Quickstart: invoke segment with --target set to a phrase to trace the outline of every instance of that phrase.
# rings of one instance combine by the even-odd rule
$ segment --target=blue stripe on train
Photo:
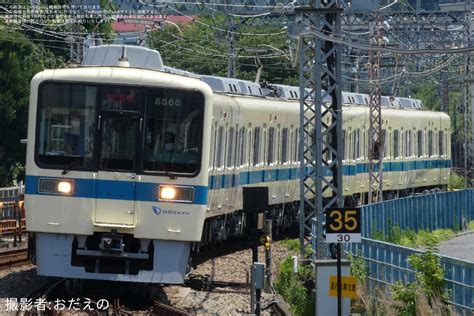
[[[149,183],[125,181],[82,179],[74,179],[75,183],[75,190],[74,197],[121,200],[156,201],[156,197],[159,184],[155,183]],[[207,200],[208,190],[236,187],[240,185],[250,185],[265,182],[283,181],[299,179],[299,167],[294,168],[274,169],[241,172],[237,174],[229,174],[209,176],[209,186],[194,186],[194,200],[193,204],[203,205],[207,204]],[[383,166],[384,172],[403,171],[410,171],[437,168],[447,168],[451,167],[451,160],[427,160],[421,161],[408,161],[384,162]],[[356,174],[368,172],[368,163],[346,165],[343,166],[343,176],[355,176]],[[49,177],[30,176],[26,176],[26,194],[35,194],[48,195],[47,193],[38,193],[39,182],[39,178],[47,178]],[[328,176],[332,174],[329,169],[325,169],[325,175]],[[306,172],[308,174],[315,171],[307,167]],[[136,185],[136,197],[135,199],[134,189]]]
[[[235,175],[229,174],[209,176],[209,189],[213,190],[218,189],[236,187],[237,185],[248,185],[266,182],[281,181],[299,179],[298,175],[300,171],[299,167],[294,168],[276,169],[271,169],[251,171],[244,171],[240,172]],[[426,160],[424,161],[405,161],[383,162],[383,172],[411,171],[438,168],[451,168],[451,160]],[[354,176],[361,173],[367,173],[369,168],[369,163],[362,163],[358,164],[343,165],[343,176]],[[326,168],[324,173],[326,177],[331,175],[331,171]],[[310,174],[311,169],[307,168],[305,173]],[[234,181],[227,181],[222,179],[234,179]]]
[[[157,196],[159,183],[138,182],[106,180],[82,179],[74,178],[74,193],[73,197],[88,198],[110,199],[115,200],[134,200],[148,202],[157,202]],[[26,194],[38,195],[58,195],[38,192],[40,178],[50,178],[52,177],[26,176],[25,187]],[[194,200],[193,204],[206,205],[207,203],[208,186],[193,186],[194,190]],[[67,180],[72,178],[63,178]],[[61,179],[59,178],[51,178],[54,179]]]

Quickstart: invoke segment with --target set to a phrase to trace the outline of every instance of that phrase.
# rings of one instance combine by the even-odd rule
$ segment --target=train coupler
[[[101,252],[106,253],[116,254],[120,254],[124,252],[124,249],[125,245],[123,242],[123,238],[122,234],[118,234],[113,232],[111,233],[106,233],[102,234],[100,245]]]

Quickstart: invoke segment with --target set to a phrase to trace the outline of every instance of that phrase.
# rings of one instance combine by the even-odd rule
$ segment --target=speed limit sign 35
[[[361,212],[360,208],[331,208],[326,211],[325,217],[326,221],[325,225],[326,237],[326,242],[331,243],[348,243],[361,242]]]

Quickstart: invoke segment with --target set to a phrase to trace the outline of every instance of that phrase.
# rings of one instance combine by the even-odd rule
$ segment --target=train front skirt
[[[36,259],[38,275],[72,278],[130,282],[174,284],[183,284],[187,267],[190,248],[190,242],[159,240],[146,240],[152,243],[148,248],[153,250],[146,254],[131,254],[123,253],[119,255],[112,253],[102,255],[84,252],[76,249],[73,244],[77,243],[74,235],[43,233],[36,233]],[[81,254],[87,264],[82,264],[76,258],[78,253]],[[143,259],[143,263],[134,266],[133,262]]]

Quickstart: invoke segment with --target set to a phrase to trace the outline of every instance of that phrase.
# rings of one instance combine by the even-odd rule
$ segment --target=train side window
[[[234,165],[234,127],[230,127],[228,131],[227,150],[227,156],[226,167],[228,168],[232,168]]]
[[[218,169],[222,168],[223,162],[223,153],[224,145],[223,141],[224,131],[224,127],[222,126],[220,126],[218,130],[217,136],[216,159],[215,168]]]
[[[440,130],[439,133],[438,137],[439,145],[439,155],[440,157],[444,157],[446,153],[446,147],[445,140],[444,131]]]
[[[428,133],[428,156],[431,157],[434,155],[434,134],[432,130],[431,129]]]
[[[242,127],[240,130],[239,134],[240,142],[240,166],[244,167],[246,164],[247,150],[247,146],[246,142],[247,138],[247,132],[245,127]]]
[[[296,151],[295,145],[294,142],[294,136],[295,130],[294,132],[293,126],[291,126],[289,132],[289,161],[292,162],[294,161],[294,151]]]
[[[293,146],[295,150],[294,153],[293,161],[295,162],[299,162],[299,145],[300,147],[299,140],[299,128],[296,128],[294,131],[293,140],[294,138],[294,146]]]
[[[263,152],[258,163],[261,164],[266,164],[268,157],[268,152],[267,148],[268,140],[268,135],[267,137],[268,132],[267,129],[266,124],[264,124],[263,128],[262,139],[261,137],[262,142],[261,151]]]
[[[410,130],[408,132],[408,155],[409,157],[413,157],[413,132],[414,131]]]
[[[423,132],[422,130],[418,130],[417,133],[417,153],[418,157],[423,157],[424,155],[424,145]]]
[[[284,164],[288,162],[288,128],[283,128],[282,131],[282,141],[281,158],[280,160],[282,164]]]
[[[411,156],[410,149],[411,144],[410,139],[410,132],[412,131],[406,130],[404,133],[405,137],[403,149],[403,153],[404,157],[409,157]]]
[[[234,161],[235,167],[238,168],[241,164],[240,165],[241,161],[242,148],[241,137],[241,132],[240,134],[241,129],[239,129],[238,124],[235,129],[235,148],[234,152],[235,156]]]
[[[259,163],[260,159],[260,139],[261,129],[260,127],[256,127],[254,128],[253,143],[253,158],[252,165],[255,166]]]
[[[388,148],[387,135],[387,131],[386,129],[382,129],[381,140],[383,148],[383,157],[388,157]]]
[[[333,158],[332,151],[328,150],[326,150],[324,154],[324,159],[327,161],[332,161]],[[332,134],[330,133],[328,133],[326,137],[327,143],[328,144],[332,144],[333,140],[332,138]]]
[[[348,138],[347,155],[348,160],[352,160],[353,154],[353,145],[354,139],[352,129],[353,128],[349,127],[347,132],[349,140]]]
[[[343,149],[343,160],[347,160],[347,145],[346,136],[346,132],[343,128],[342,134],[343,146],[344,144]]]
[[[239,134],[238,136],[239,127],[240,126],[236,125],[234,131],[234,141],[233,160],[233,165],[235,168],[239,166],[239,160],[238,158],[240,149],[239,142]]]
[[[370,131],[365,130],[365,128],[364,126],[361,130],[361,136],[362,134],[361,143],[360,158],[364,159],[367,152],[367,148],[368,132]]]
[[[394,130],[393,135],[393,157],[395,158],[399,158],[400,156],[399,147],[400,139],[399,134],[399,130]]]
[[[360,129],[356,129],[355,131],[354,129],[354,160],[360,158]]]
[[[211,139],[210,143],[211,145],[211,151],[209,159],[209,170],[215,169],[214,168],[215,164],[215,160],[214,153],[215,155],[216,137],[216,127],[215,129],[216,124],[212,124],[211,129]]]

